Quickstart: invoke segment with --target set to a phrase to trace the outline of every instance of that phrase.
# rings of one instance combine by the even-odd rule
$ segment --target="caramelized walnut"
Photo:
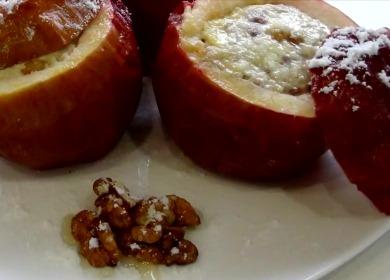
[[[181,226],[196,226],[200,224],[200,218],[192,206],[188,201],[183,198],[173,195],[169,195],[169,199],[173,205],[173,210],[176,216],[176,219],[175,224]]]
[[[141,248],[134,256],[138,261],[151,263],[154,264],[159,264],[163,263],[164,259],[164,256],[161,250],[157,247],[149,247],[145,248]]]
[[[116,237],[118,245],[122,253],[123,254],[127,256],[132,256],[136,255],[141,248],[139,244],[133,239],[131,232],[131,230],[126,230],[128,231],[120,231],[116,233]]]
[[[134,199],[136,198],[130,196],[129,190],[121,183],[117,181],[115,181],[110,178],[99,178],[99,179],[95,181],[93,185],[93,189],[96,195],[100,196],[108,193],[120,197],[127,203],[129,207],[133,207],[137,203],[137,199]]]
[[[176,247],[172,247],[165,257],[165,261],[164,259],[166,265],[170,265],[174,264],[183,265],[192,263],[196,261],[198,257],[198,251],[195,245],[191,242],[187,240],[180,240],[177,245]]]
[[[80,212],[74,217],[73,218],[71,224],[71,230],[72,234],[76,241],[82,242],[86,240],[88,240],[92,237],[93,223],[93,222],[96,217],[94,212],[86,210],[84,210]]]
[[[200,219],[193,207],[188,201],[175,195],[165,196],[161,198],[152,197],[140,200],[131,197],[128,190],[121,184],[109,178],[102,178],[94,182],[93,189],[98,196],[95,202],[97,213],[85,210],[74,217],[72,221],[72,233],[74,237],[80,244],[80,251],[87,259],[92,266],[99,267],[116,265],[121,255],[132,256],[139,261],[167,265],[177,264],[182,265],[194,262],[198,256],[198,251],[194,244],[184,239],[185,233],[185,227],[200,225]]]
[[[177,245],[177,244],[180,240],[184,239],[185,234],[185,230],[183,228],[179,227],[169,227],[164,230],[164,234],[161,239],[160,244],[161,242],[161,248],[166,251],[168,251],[172,248]]]
[[[165,225],[172,225],[176,218],[173,210],[173,206],[172,202],[168,197],[164,197],[160,199],[153,197],[140,201],[136,206],[135,213],[135,220],[138,225],[147,225],[150,223],[157,223]]]
[[[95,267],[114,266],[118,263],[120,252],[117,245],[112,231],[108,223],[104,222],[91,211],[84,210],[79,213],[72,219],[71,228],[73,237],[80,243],[80,252],[88,261],[91,265]]]
[[[122,229],[129,228],[132,224],[132,220],[128,205],[122,198],[114,194],[107,193],[100,196],[98,198],[95,202],[95,205],[99,211],[101,216],[110,223],[111,226],[115,228]]]
[[[162,225],[158,224],[151,223],[145,226],[141,225],[142,226],[136,226],[131,229],[131,234],[133,239],[138,242],[143,242],[148,244],[152,244],[157,242],[161,239],[162,235]]]
[[[101,6],[101,0],[89,0],[85,1],[73,0],[21,0],[17,1],[13,1],[12,5],[6,1],[0,1],[0,14],[1,18],[0,31],[0,40],[1,44],[0,53],[0,67],[5,68],[61,49],[78,39],[84,30],[98,14]]]

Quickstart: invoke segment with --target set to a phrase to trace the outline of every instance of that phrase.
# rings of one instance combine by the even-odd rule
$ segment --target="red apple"
[[[383,29],[376,31],[359,28],[336,29],[320,49],[316,57],[311,63],[313,77],[312,82],[317,114],[323,128],[329,146],[351,182],[356,184],[361,191],[368,196],[379,209],[390,215],[390,66],[390,29]]]
[[[309,93],[304,94],[304,102],[301,96],[296,96],[270,91],[258,86],[253,94],[249,94],[245,89],[241,89],[233,82],[224,87],[226,80],[214,77],[201,65],[192,59],[182,44],[181,31],[188,14],[197,19],[204,18],[205,22],[216,15],[223,17],[239,5],[244,7],[258,3],[263,5],[265,1],[224,1],[198,0],[192,4],[184,3],[182,9],[171,15],[156,63],[156,70],[153,76],[153,84],[163,122],[169,134],[177,144],[194,162],[207,169],[231,176],[249,179],[286,177],[296,173],[309,165],[324,152],[324,140],[315,116],[314,104]],[[283,1],[271,2],[294,6],[312,17],[320,20],[329,27],[338,26],[355,25],[352,21],[336,9],[321,1],[303,1]],[[264,96],[272,101],[258,101]],[[199,23],[192,26],[204,26]],[[247,52],[243,48],[242,53]],[[262,23],[260,18],[257,22]]]
[[[127,3],[134,19],[134,29],[135,29],[137,38],[141,48],[141,52],[146,66],[151,67],[152,63],[154,60],[164,33],[169,15],[183,0],[166,0],[162,2],[161,0],[128,0]]]
[[[59,50],[40,57],[34,60],[20,63],[0,70],[0,154],[8,159],[33,168],[43,169],[63,166],[67,164],[89,161],[100,158],[113,148],[121,136],[133,115],[139,99],[142,79],[138,50],[132,30],[129,14],[120,0],[103,0],[101,9],[94,19],[83,31],[77,41]],[[61,13],[61,7],[57,7],[57,12]]]

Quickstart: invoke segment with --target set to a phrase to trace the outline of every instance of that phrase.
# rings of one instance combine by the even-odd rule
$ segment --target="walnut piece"
[[[198,256],[198,250],[194,244],[184,238],[186,227],[194,227],[201,223],[200,218],[190,203],[185,199],[175,195],[164,196],[160,198],[154,197],[139,199],[132,197],[125,186],[109,178],[102,178],[95,181],[93,185],[93,190],[98,197],[95,202],[96,212],[84,210],[77,214],[72,220],[71,228],[73,237],[79,242],[81,255],[85,257],[93,267],[116,266],[121,256],[132,256],[138,261],[156,264],[164,264],[168,266],[175,264],[180,265],[190,264],[196,261]]]

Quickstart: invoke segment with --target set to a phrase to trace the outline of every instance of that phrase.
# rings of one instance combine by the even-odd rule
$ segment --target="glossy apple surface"
[[[0,1],[1,24],[0,25],[0,41],[3,47],[0,48],[0,67],[3,68],[53,52],[63,48],[75,40],[78,39],[82,32],[91,22],[95,18],[101,7],[101,0],[72,1],[66,0],[15,0],[11,2]]]
[[[153,84],[163,122],[169,134],[186,155],[202,167],[226,175],[248,179],[268,179],[281,178],[293,175],[308,166],[324,152],[325,148],[322,134],[316,120],[315,116],[309,117],[282,113],[244,99],[222,88],[211,80],[189,57],[180,45],[180,27],[183,17],[184,6],[188,4],[183,5],[181,13],[171,15],[156,63],[156,67],[153,77]],[[313,17],[321,20],[328,25],[354,25],[352,21],[334,8],[321,1],[278,1],[282,3],[295,6]]]
[[[0,71],[0,154],[10,160],[34,168],[44,169],[63,166],[69,164],[94,160],[100,158],[113,148],[123,133],[134,113],[139,99],[141,87],[141,73],[137,47],[131,27],[130,15],[120,0],[105,0],[98,15],[84,31],[77,44],[69,45],[66,49],[41,57],[36,60],[18,64]]]
[[[325,133],[327,143],[351,182],[356,184],[360,191],[370,198],[381,211],[390,214],[390,67],[390,29],[384,29],[380,31],[370,31],[360,28],[358,29],[343,29],[334,31],[324,45],[324,50],[313,61],[313,93],[318,117]],[[325,58],[332,62],[318,68],[318,62]],[[341,56],[333,57],[330,53],[335,54],[341,51]],[[338,46],[332,43],[338,40]],[[322,75],[325,70],[328,75]]]

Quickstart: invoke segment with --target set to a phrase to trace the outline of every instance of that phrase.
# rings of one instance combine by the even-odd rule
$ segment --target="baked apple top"
[[[310,93],[310,74],[307,63],[314,56],[316,51],[330,32],[330,26],[316,18],[320,15],[306,7],[304,1],[272,1],[272,4],[264,4],[268,1],[241,0],[229,1],[197,0],[193,6],[187,7],[184,13],[180,31],[181,46],[202,71],[204,71],[211,80],[230,92],[253,103],[260,104],[275,111],[290,114],[311,117],[315,116],[313,103]]]
[[[0,2],[0,40],[1,44],[0,53],[0,68],[5,68],[21,62],[29,60],[61,49],[78,39],[85,29],[97,15],[101,7],[101,0],[49,0],[5,0]]]
[[[101,0],[101,6],[95,17],[85,29],[80,31],[80,35],[68,44],[59,50],[42,55],[33,59],[21,62],[0,70],[0,94],[11,94],[34,85],[58,76],[76,67],[80,64],[103,43],[113,28],[114,9],[109,0]],[[76,3],[76,1],[71,0],[67,0],[66,3]],[[131,46],[129,43],[125,49],[128,51]],[[85,8],[88,10],[94,11],[94,8]],[[84,4],[89,1],[83,1]]]

